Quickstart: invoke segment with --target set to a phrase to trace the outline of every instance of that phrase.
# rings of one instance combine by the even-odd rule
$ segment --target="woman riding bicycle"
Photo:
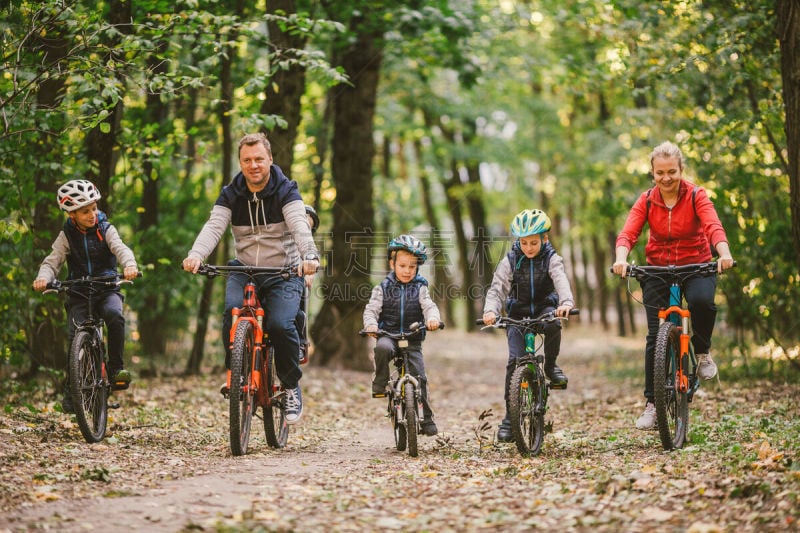
[[[712,258],[712,248],[718,255],[718,273],[734,266],[725,231],[714,207],[705,190],[683,179],[684,159],[681,150],[672,142],[664,142],[653,150],[650,157],[651,171],[656,186],[641,194],[632,207],[623,228],[616,241],[616,256],[613,268],[614,274],[626,276],[628,254],[636,243],[645,224],[649,225],[649,236],[645,250],[646,264],[659,266],[682,265],[709,262]],[[684,286],[684,295],[692,315],[693,331],[692,341],[698,361],[698,376],[708,381],[717,375],[717,368],[709,353],[716,315],[714,296],[716,288],[716,277],[694,277],[687,280]],[[667,306],[669,301],[669,282],[653,278],[641,282],[643,298],[648,324],[645,352],[645,410],[636,423],[637,429],[652,429],[656,423],[653,386],[653,368],[655,342],[659,327],[658,310]]]

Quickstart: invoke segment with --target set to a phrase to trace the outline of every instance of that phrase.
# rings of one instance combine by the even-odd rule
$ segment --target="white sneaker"
[[[642,430],[647,430],[654,429],[656,425],[656,415],[655,406],[652,402],[647,402],[645,409],[642,415],[637,419],[636,424],[636,428]]]
[[[285,407],[285,417],[286,423],[290,425],[298,422],[302,416],[303,410],[302,396],[299,385],[292,389],[288,389],[286,392]]]
[[[697,354],[698,367],[697,372],[699,377],[704,380],[712,380],[717,374],[717,367],[709,354],[705,353],[706,354]]]

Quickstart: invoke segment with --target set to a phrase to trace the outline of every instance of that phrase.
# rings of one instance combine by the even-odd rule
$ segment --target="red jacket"
[[[710,242],[714,247],[720,242],[727,242],[727,237],[713,204],[702,187],[697,187],[693,203],[692,190],[696,187],[682,179],[680,184],[677,203],[671,208],[667,208],[657,187],[643,193],[634,204],[629,213],[624,226],[616,241],[616,247],[624,246],[632,251],[646,222],[650,225],[649,237],[645,250],[647,264],[663,266],[707,262],[711,260]]]

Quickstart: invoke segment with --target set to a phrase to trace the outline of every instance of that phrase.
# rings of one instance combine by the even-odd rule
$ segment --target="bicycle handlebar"
[[[212,278],[223,275],[226,272],[241,272],[253,276],[259,274],[275,276],[282,276],[287,280],[292,274],[296,274],[297,266],[281,267],[263,267],[244,265],[216,265],[202,264],[198,269],[197,274],[203,275]]]
[[[556,316],[554,310],[542,315],[537,318],[532,318],[528,317],[521,319],[515,319],[505,316],[497,317],[494,323],[489,325],[484,324],[483,318],[475,318],[475,324],[486,327],[505,328],[510,325],[528,328],[538,325],[545,324],[561,320],[568,320],[568,317],[562,317]],[[577,308],[571,308],[567,315],[579,315],[581,311]]]
[[[76,285],[85,285],[90,288],[101,287],[117,287],[124,284],[132,284],[133,281],[122,278],[117,274],[113,275],[101,276],[86,276],[79,278],[67,280],[54,280],[48,283],[42,294],[60,293],[68,291]],[[143,273],[139,270],[136,277],[141,278]]]
[[[672,279],[685,279],[694,275],[707,276],[717,275],[718,271],[717,262],[707,262],[682,265],[671,265],[665,266],[628,264],[626,267],[626,276],[634,277],[637,281],[649,278]],[[737,264],[735,260],[732,265],[734,268]],[[614,273],[613,267],[611,267],[609,272]]]
[[[408,332],[391,332],[381,329],[373,331],[368,331],[365,329],[361,329],[358,334],[363,337],[371,335],[378,336],[378,337],[385,336],[396,340],[405,339],[419,334],[422,332],[427,330],[427,326],[424,323],[416,322],[411,324]],[[445,329],[445,324],[440,321],[439,324],[438,329]]]

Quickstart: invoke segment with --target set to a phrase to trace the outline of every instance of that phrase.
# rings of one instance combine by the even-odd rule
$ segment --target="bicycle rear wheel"
[[[251,385],[252,361],[255,343],[254,330],[253,324],[248,320],[240,319],[237,323],[231,357],[231,381],[229,397],[230,423],[230,444],[232,455],[237,456],[246,454],[247,450],[254,406],[254,391]]]
[[[90,443],[98,442],[104,438],[107,422],[107,401],[108,389],[102,375],[103,364],[101,351],[96,345],[92,333],[84,330],[76,333],[71,346],[69,358],[69,386],[77,422],[84,439]]]
[[[542,401],[541,395],[543,379],[535,369],[526,364],[518,366],[512,375],[509,391],[509,414],[513,436],[518,450],[523,456],[537,455],[540,451],[544,435],[544,415],[539,406]]]
[[[680,349],[680,332],[676,325],[671,322],[664,322],[659,329],[656,342],[654,358],[654,376],[653,385],[657,424],[661,441],[665,450],[680,448],[684,445],[688,427],[688,392],[679,392],[677,385],[678,362],[681,356]],[[686,358],[684,354],[684,371],[688,371]]]
[[[417,432],[418,425],[417,402],[415,396],[415,388],[407,382],[404,388],[404,401],[407,441],[408,447],[408,452],[411,457],[417,457],[418,453],[417,440],[418,433]]]
[[[280,381],[277,375],[275,364],[275,355],[274,348],[270,346],[267,351],[266,362],[265,385],[268,398],[268,403],[263,408],[263,417],[265,434],[268,445],[274,448],[282,448],[286,445],[288,438],[289,427],[285,419],[284,399],[285,395],[279,396],[281,389]]]

